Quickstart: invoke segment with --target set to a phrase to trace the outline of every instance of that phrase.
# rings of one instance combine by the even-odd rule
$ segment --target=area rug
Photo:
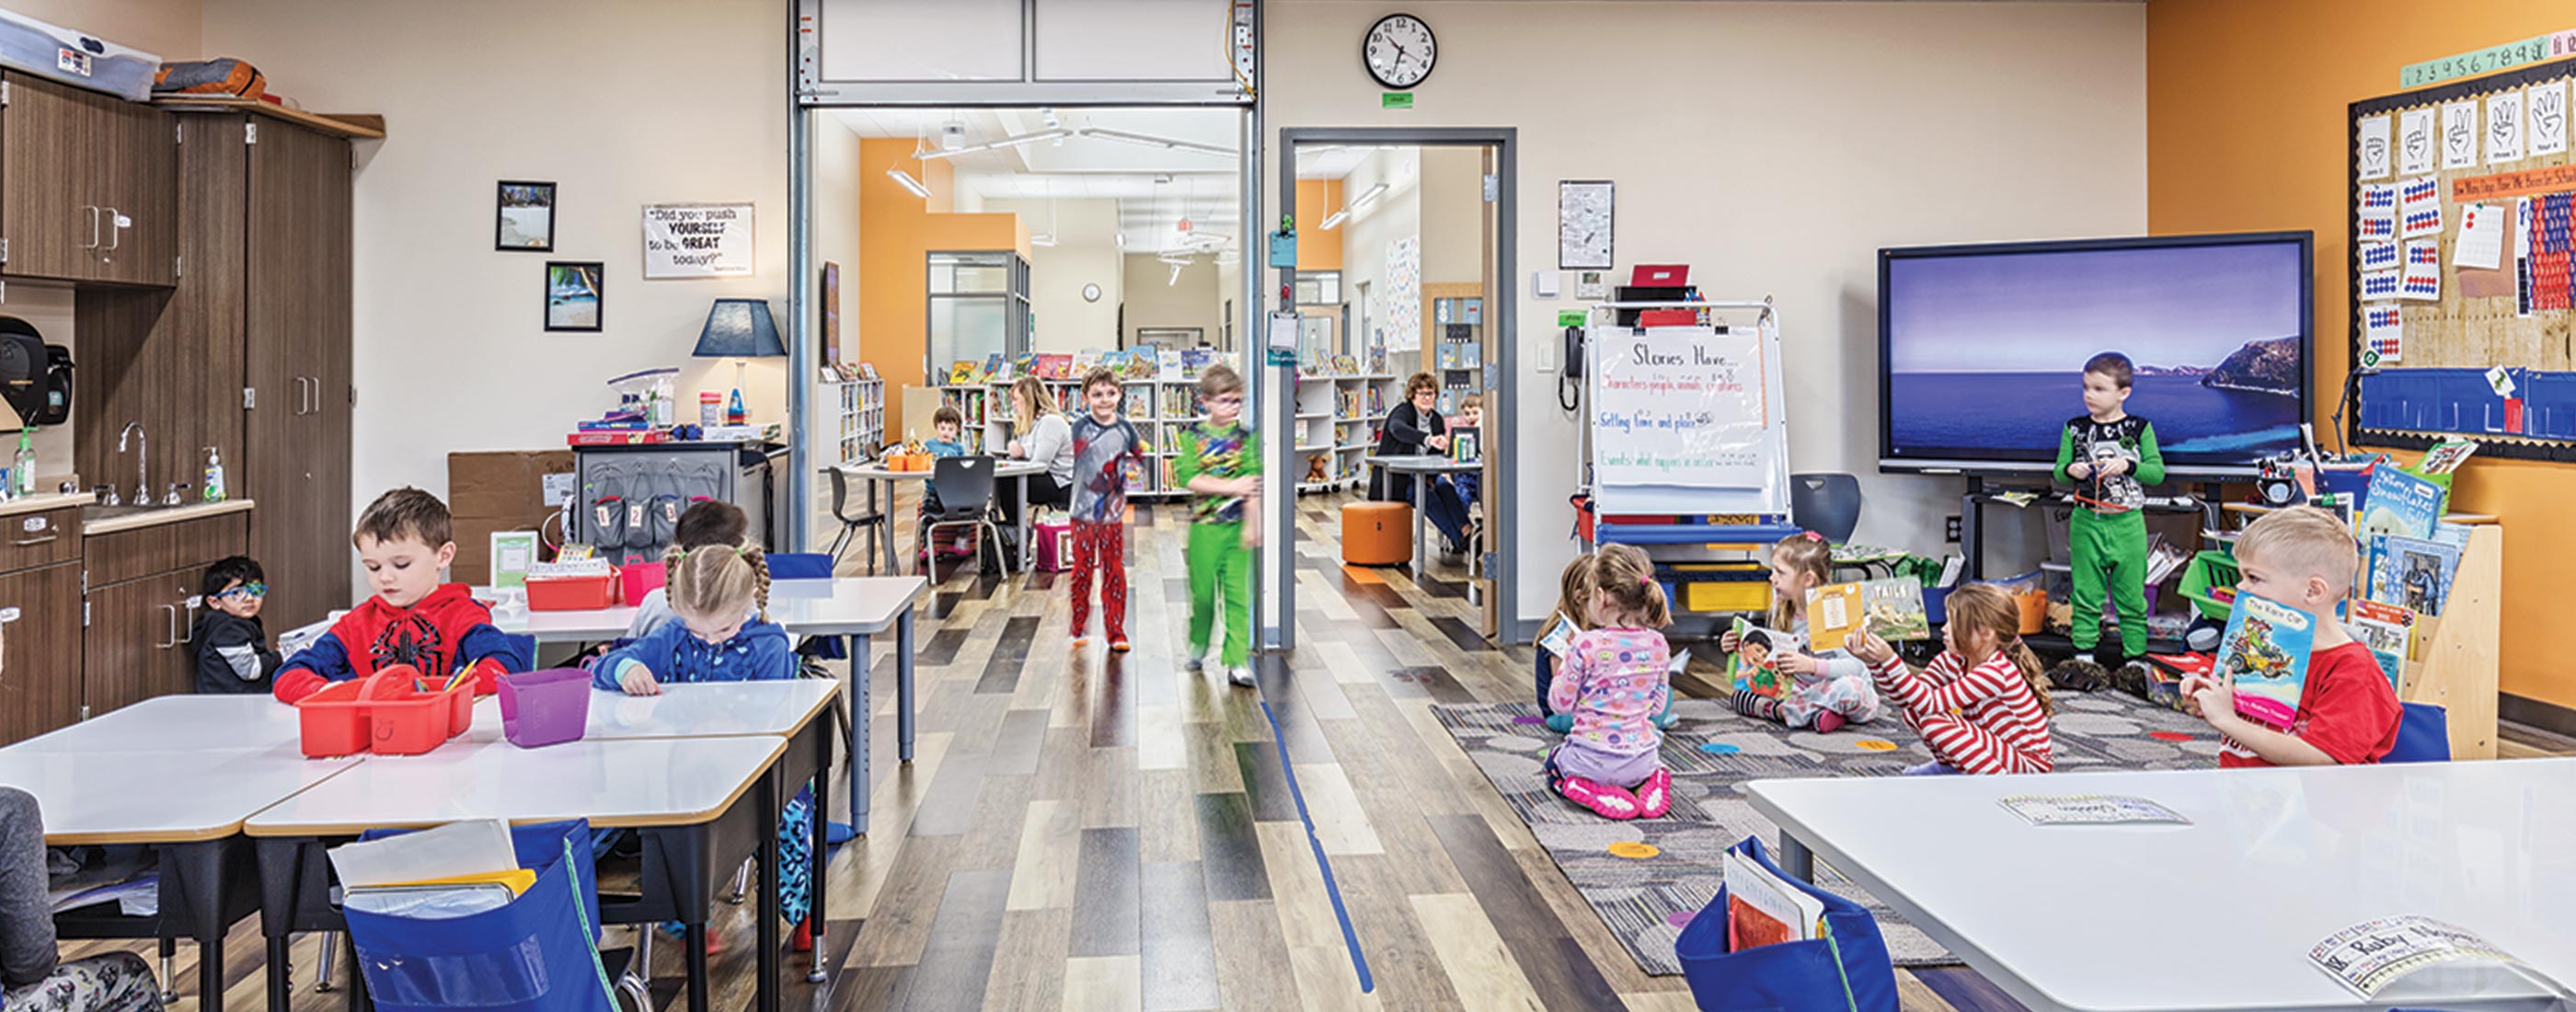
[[[1674,705],[1679,721],[1666,735],[1662,758],[1673,774],[1675,798],[1670,815],[1659,820],[1607,821],[1548,791],[1541,769],[1545,753],[1561,739],[1539,724],[1534,704],[1452,704],[1433,707],[1436,717],[1530,828],[1535,837],[1646,972],[1655,976],[1681,973],[1673,948],[1681,927],[1718,892],[1720,853],[1749,835],[1775,846],[1778,828],[1751,808],[1738,786],[1756,779],[1891,775],[1930,758],[1920,739],[1891,716],[1824,735],[1741,717],[1714,700],[1681,700]],[[2057,769],[2182,769],[2214,766],[2218,740],[2206,723],[2117,693],[2061,693],[2051,725]],[[1866,906],[1878,920],[1895,963],[1904,967],[1958,963],[1950,953],[1821,861],[1816,868],[1819,884]]]

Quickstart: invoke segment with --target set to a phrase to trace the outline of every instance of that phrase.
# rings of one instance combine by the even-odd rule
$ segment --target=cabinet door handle
[[[7,657],[6,646],[8,625],[17,621],[22,617],[22,609],[16,605],[0,609],[0,674],[5,674]]]
[[[179,644],[193,644],[193,632],[194,618],[201,599],[193,594],[182,598],[181,606],[187,610],[176,640]]]
[[[21,538],[14,541],[13,545],[19,547],[28,547],[58,541],[60,537],[59,531],[38,536]]]
[[[165,641],[156,645],[158,649],[169,649],[175,647],[178,641],[177,622],[178,607],[174,605],[161,605],[166,614],[167,625]]]
[[[109,243],[105,250],[112,252],[121,245],[121,232],[130,222],[115,208],[105,208],[108,225],[108,233]]]
[[[88,211],[90,236],[89,241],[80,248],[96,250],[100,247],[99,207],[92,205],[83,205],[84,210]]]

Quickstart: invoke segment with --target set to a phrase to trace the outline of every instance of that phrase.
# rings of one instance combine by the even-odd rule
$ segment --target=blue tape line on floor
[[[1362,994],[1373,992],[1373,978],[1338,887],[1333,871],[1316,832],[1315,825],[1302,796],[1285,743],[1286,736],[1267,700],[1260,703],[1266,719],[1274,730],[1274,744],[1279,754],[1283,775],[1287,782],[1307,836],[1351,957]]]

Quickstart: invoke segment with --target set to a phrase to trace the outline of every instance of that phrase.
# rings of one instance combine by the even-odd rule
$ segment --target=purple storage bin
[[[584,736],[591,693],[591,673],[577,668],[561,668],[506,674],[500,678],[499,697],[506,740],[524,749],[578,740]]]

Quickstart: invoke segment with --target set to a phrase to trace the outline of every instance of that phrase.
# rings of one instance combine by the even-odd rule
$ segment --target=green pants
[[[2123,659],[2142,656],[2147,646],[2145,579],[2149,544],[2142,510],[2104,516],[2085,508],[2076,508],[2070,519],[2071,591],[2072,612],[2070,638],[2077,652],[2093,651],[2100,637],[2100,618],[2106,584],[2120,621],[2120,644]]]
[[[1194,656],[1204,656],[1208,649],[1221,593],[1226,622],[1222,663],[1230,667],[1247,665],[1250,640],[1250,597],[1252,553],[1244,544],[1241,522],[1227,523],[1197,523],[1191,528],[1187,548],[1187,561],[1192,598],[1188,639]]]

